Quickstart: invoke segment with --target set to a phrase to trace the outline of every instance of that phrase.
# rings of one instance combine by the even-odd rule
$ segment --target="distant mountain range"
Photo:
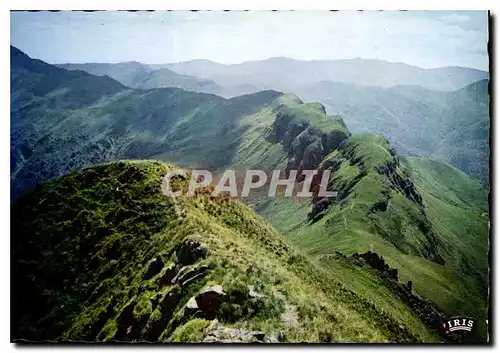
[[[176,87],[195,92],[215,94],[226,98],[266,90],[273,90],[296,93],[306,101],[318,101],[324,104],[330,114],[341,115],[352,132],[371,132],[384,135],[400,153],[430,158],[450,163],[468,174],[488,184],[489,151],[488,137],[489,131],[488,72],[460,67],[446,67],[434,69],[425,69],[401,63],[361,59],[322,61],[302,61],[285,58],[272,58],[267,60],[246,62],[240,64],[226,65],[204,60],[196,60],[174,64],[148,65],[135,62],[112,64],[65,64],[57,66],[72,70],[83,70],[95,75],[106,75],[129,87],[144,89],[167,87]]]
[[[221,87],[211,80],[205,80],[190,76],[179,74],[166,68],[154,69],[147,65],[142,64],[138,62],[126,62],[115,64],[98,63],[78,64],[61,64],[55,66],[69,70],[82,70],[94,75],[102,76],[106,75],[129,87],[135,88],[146,89],[166,87],[176,87],[191,91],[206,93],[213,93],[221,91]]]
[[[203,79],[192,76],[180,74],[160,65],[147,65],[136,62],[126,62],[115,64],[99,63],[77,64],[60,64],[55,66],[69,70],[82,70],[94,75],[102,76],[106,75],[131,88],[144,89],[175,87],[190,91],[202,93],[210,93],[229,98],[245,94],[258,92],[259,90],[253,85],[244,83],[238,84],[230,84],[223,87],[209,79]]]
[[[328,115],[323,104],[305,102],[293,94],[268,90],[229,99],[173,88],[133,89],[105,75],[96,76],[80,70],[71,71],[36,60],[11,46],[11,225],[13,268],[13,338],[37,340],[223,342],[443,342],[440,331],[443,318],[458,315],[476,317],[477,328],[469,339],[480,343],[487,340],[488,278],[488,194],[484,185],[450,165],[428,159],[400,156],[385,137],[375,134],[351,134],[340,116]],[[329,170],[328,189],[338,191],[336,199],[313,196],[305,198],[273,197],[260,194],[244,200],[252,209],[227,196],[213,197],[208,187],[193,197],[166,198],[161,192],[162,178],[175,165],[213,170]],[[452,99],[459,100],[454,109],[462,109],[486,94],[484,81],[455,92],[443,92],[437,97],[423,88],[395,87],[396,93],[381,88],[374,101],[395,97],[411,106],[430,102],[444,112]],[[456,132],[445,132],[459,141],[469,141],[479,129],[462,130],[476,106],[454,125],[448,121],[457,114],[442,115]],[[189,178],[178,176],[175,186],[185,191]],[[321,82],[317,95],[337,89]],[[427,107],[418,109],[420,119],[435,112]],[[132,83],[134,75],[113,73]],[[152,161],[120,161],[124,159],[157,159]],[[360,94],[368,105],[371,96]],[[141,65],[131,64],[141,73]],[[439,146],[440,140],[428,140]]]
[[[489,177],[489,129],[490,131],[488,80],[484,79],[468,85],[456,91],[448,92],[434,91],[417,86],[397,86],[389,88],[370,87],[334,82],[321,82],[296,92],[305,100],[317,100],[323,103],[330,114],[337,114],[342,116],[350,130],[357,133],[373,132],[382,134],[393,144],[397,151],[403,154],[430,158],[452,164],[468,174],[477,178],[487,184]]]
[[[179,63],[150,65],[137,62],[127,62],[114,64],[102,63],[74,64],[59,64],[55,66],[71,70],[83,70],[96,75],[107,75],[130,87],[141,88],[176,87],[196,91],[203,89],[203,93],[211,93],[228,96],[238,93],[223,89],[245,85],[250,89],[257,90],[271,89],[289,92],[324,81],[331,81],[365,86],[390,87],[402,85],[419,86],[433,90],[446,91],[458,90],[471,83],[489,78],[488,72],[464,67],[445,67],[433,69],[424,69],[406,64],[368,59],[354,59],[323,61],[302,61],[286,58],[272,58],[261,61],[250,61],[239,64],[222,64],[206,60],[195,60]],[[171,71],[160,71],[156,78],[149,78],[150,73],[166,69]]]
[[[12,197],[16,196],[45,180],[82,167],[123,158],[147,158],[171,152],[175,161],[189,166],[195,156],[197,164],[206,167],[223,165],[225,160],[230,160],[229,147],[237,142],[244,130],[237,128],[238,118],[255,112],[283,93],[272,91],[265,91],[228,100],[211,94],[202,94],[175,88],[168,88],[145,90],[131,89],[107,76],[96,76],[83,71],[69,71],[29,57],[12,46],[11,51],[11,157]],[[230,136],[226,139],[216,138],[222,135]]]
[[[333,81],[368,86],[390,87],[401,85],[415,85],[434,90],[443,90],[450,91],[459,89],[469,84],[490,77],[487,72],[469,68],[459,67],[445,67],[433,69],[424,69],[406,64],[368,59],[354,59],[323,61],[302,61],[281,57],[258,61],[251,61],[238,64],[225,65],[205,60],[196,60],[160,66],[171,69],[179,73],[212,80],[223,86],[237,82],[253,84],[260,89],[272,89],[290,91],[322,81]]]

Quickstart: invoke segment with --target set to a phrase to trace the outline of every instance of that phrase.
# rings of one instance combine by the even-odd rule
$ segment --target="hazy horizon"
[[[199,60],[206,60],[223,64],[237,64],[248,61],[262,61],[270,58],[283,57],[303,61],[345,60],[358,58],[408,64],[426,69],[453,66],[465,67],[488,71],[489,59],[487,50],[488,36],[488,15],[486,11],[256,11],[178,11],[132,12],[120,11],[78,12],[72,11],[50,12],[21,12],[11,12],[11,44],[33,57],[52,64],[73,63],[112,63],[136,61],[146,64],[163,64]]]
[[[356,60],[371,61],[379,61],[394,64],[401,64],[420,68],[421,69],[428,70],[444,68],[450,68],[457,67],[470,69],[488,72],[488,69],[484,70],[474,68],[465,66],[454,65],[433,67],[424,68],[417,65],[413,65],[408,63],[377,59],[356,57],[341,59],[320,59],[304,60],[288,57],[270,57],[259,60],[251,60],[234,63],[223,63],[204,58],[197,58],[184,61],[172,62],[145,63],[137,60],[110,62],[96,62],[98,61],[90,62],[50,62],[39,58],[33,57],[27,53],[32,58],[41,60],[53,65],[72,64],[115,64],[136,62],[141,64],[154,66],[157,65],[164,65],[175,64],[199,61],[211,62],[211,63],[228,66],[235,65],[239,65],[244,63],[259,62],[276,59],[284,59],[305,62],[339,61],[352,61]]]

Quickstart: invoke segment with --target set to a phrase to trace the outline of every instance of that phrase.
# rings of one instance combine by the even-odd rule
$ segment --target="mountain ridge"
[[[228,69],[227,75],[245,75],[246,83],[253,83],[250,73],[252,67],[258,66],[268,74],[279,72],[285,68],[289,69],[293,67],[294,71],[288,74],[295,76],[301,76],[300,80],[306,81],[310,84],[312,80],[318,81],[317,71],[321,69],[321,74],[331,80],[373,86],[389,87],[396,85],[402,80],[410,80],[410,84],[415,84],[435,90],[451,90],[460,88],[471,82],[488,77],[487,72],[476,69],[461,67],[445,67],[426,69],[404,63],[396,63],[374,59],[355,59],[321,60],[304,61],[286,58],[271,58],[267,60],[253,61],[227,65],[210,62],[213,72],[208,71],[208,66],[197,70],[191,67],[199,62],[193,61],[167,64],[163,66],[171,68],[178,72],[204,78],[210,78],[224,85],[226,78],[218,75],[224,75]],[[378,71],[375,77],[369,70],[363,73],[362,80],[358,79],[359,72],[367,69],[370,65],[375,65]],[[395,67],[407,70],[404,74],[391,72]],[[453,70],[455,75],[465,75],[451,81],[450,70]],[[440,77],[434,81],[428,74]],[[358,72],[348,73],[354,69]],[[470,74],[471,80],[465,77]]]
[[[488,112],[484,107],[488,98],[487,72],[472,71],[471,76],[465,73],[469,68],[451,67],[424,69],[401,63],[393,63],[372,59],[350,59],[331,61],[302,61],[280,57],[262,61],[251,61],[238,64],[225,65],[205,60],[196,60],[173,64],[153,65],[149,76],[157,75],[159,79],[142,77],[144,88],[155,88],[165,86],[178,86],[188,90],[219,95],[227,98],[270,89],[297,94],[308,101],[320,101],[328,107],[330,113],[343,116],[351,131],[359,133],[378,133],[387,137],[400,153],[436,159],[452,164],[484,183],[488,184],[488,147],[485,143],[489,131]],[[190,75],[174,78],[161,78],[161,70],[171,70]],[[449,85],[446,89],[436,86],[431,82]],[[141,87],[140,83],[127,83],[131,87]],[[457,144],[456,140],[463,140],[464,144]],[[473,87],[478,87],[479,91],[474,92]],[[459,123],[459,127],[454,126],[455,121]],[[432,141],[439,141],[435,146]]]
[[[369,88],[352,84],[324,81],[299,92],[305,100],[319,100],[324,103],[330,113],[342,115],[351,130],[358,133],[380,133],[387,137],[400,153],[436,159],[454,165],[463,171],[487,184],[488,183],[489,155],[488,137],[490,128],[488,95],[489,81],[485,79],[470,84],[458,90],[449,92],[438,92],[416,86],[396,86],[388,88]]]
[[[278,56],[257,60],[249,60],[236,63],[221,63],[213,60],[207,59],[194,59],[182,61],[166,63],[164,64],[144,64],[157,67],[168,65],[173,65],[185,63],[205,63],[228,66],[233,65],[240,65],[246,63],[256,63],[271,60],[269,61],[286,60],[298,62],[332,62],[355,61],[378,62],[393,64],[400,64],[424,70],[428,70],[451,69],[455,68],[462,69],[467,69],[479,71],[487,73],[487,71],[475,68],[464,66],[457,65],[443,66],[428,68],[424,68],[420,66],[399,61],[392,61],[379,59],[355,57],[351,58],[337,59],[313,59],[309,60],[297,59],[289,57],[283,56]]]
[[[441,163],[399,156],[384,137],[374,134],[351,134],[340,116],[328,115],[322,103],[306,103],[295,95],[270,90],[230,99],[173,88],[132,90],[108,78],[54,68],[60,76],[43,75],[42,65],[34,67],[13,64],[11,101],[14,108],[11,117],[11,189],[19,193],[50,178],[73,172],[59,179],[43,183],[14,202],[25,206],[16,208],[13,232],[25,233],[16,255],[27,249],[15,267],[26,273],[18,279],[27,281],[42,268],[71,271],[60,258],[80,254],[88,260],[85,242],[73,244],[67,234],[77,234],[95,239],[106,238],[99,248],[110,255],[95,257],[96,272],[81,271],[82,275],[110,275],[109,280],[123,282],[115,270],[118,265],[110,231],[120,226],[119,234],[131,234],[118,243],[134,248],[143,235],[152,235],[157,227],[174,234],[182,219],[157,217],[166,213],[191,219],[187,224],[211,228],[212,240],[226,244],[222,234],[245,247],[241,259],[254,259],[257,265],[265,257],[285,257],[287,265],[278,273],[301,277],[299,284],[318,270],[320,291],[327,291],[338,304],[340,318],[348,320],[350,311],[366,333],[331,326],[327,314],[334,309],[315,304],[312,295],[305,294],[288,303],[308,309],[302,313],[319,319],[307,322],[308,330],[289,336],[289,340],[335,341],[342,340],[439,341],[439,316],[473,315],[480,326],[471,340],[486,341],[488,270],[487,258],[488,242],[487,192],[479,182]],[[329,189],[339,190],[339,199],[268,197],[257,194],[245,201],[301,251],[308,264],[305,278],[289,248],[273,247],[280,235],[265,238],[261,245],[274,248],[260,258],[251,258],[256,248],[244,246],[246,235],[257,242],[272,226],[248,220],[258,218],[234,200],[235,208],[206,197],[167,206],[157,189],[166,166],[160,163],[120,162],[116,159],[152,159],[216,171],[227,168],[237,170],[260,169],[265,171],[307,168],[330,171]],[[156,322],[161,312],[152,316],[156,287],[115,284],[131,295],[115,294],[120,303],[108,302],[93,280],[84,281],[100,300],[87,306],[81,291],[65,297],[58,286],[68,285],[61,281],[49,282],[57,291],[48,295],[39,287],[36,291],[60,308],[51,314],[37,312],[37,304],[25,314],[37,317],[26,321],[55,323],[53,337],[144,340],[150,333],[166,340],[201,341],[210,322],[197,320],[181,321],[191,293],[182,296],[181,306],[168,311],[169,322]],[[166,268],[152,253],[135,264],[143,269],[148,281]],[[247,301],[229,302],[224,313],[250,313]],[[53,236],[46,254],[28,251],[41,239]],[[276,337],[280,324],[265,328],[258,319],[254,329],[267,331],[264,337]],[[272,284],[266,280],[264,295],[280,302],[280,295],[272,295]],[[61,312],[81,313],[74,327]],[[161,299],[178,298],[178,290],[161,291]],[[362,322],[377,319],[381,328],[370,329]],[[85,85],[73,85],[73,77],[86,76]],[[37,334],[30,323],[22,327],[26,335]],[[81,100],[81,92],[92,92],[92,99]],[[162,263],[174,261],[174,257],[159,255]],[[239,228],[234,237],[222,228]],[[138,278],[143,272],[132,271],[128,279]],[[238,263],[238,256],[230,258],[229,267]],[[442,314],[428,318],[434,307]],[[194,290],[195,302],[199,294],[200,304],[204,294]],[[310,293],[292,286],[294,293]],[[205,272],[196,266],[193,275]],[[59,84],[46,87],[45,80]],[[252,282],[251,278],[245,277],[244,286]],[[221,285],[219,279],[206,285]],[[328,286],[340,280],[341,287]],[[221,333],[228,334],[225,321]],[[253,333],[238,332],[248,338]],[[44,90],[31,90],[39,84]],[[77,277],[67,273],[71,282]],[[240,267],[235,276],[244,274]],[[100,288],[107,294],[110,287]],[[177,243],[165,244],[169,249]]]

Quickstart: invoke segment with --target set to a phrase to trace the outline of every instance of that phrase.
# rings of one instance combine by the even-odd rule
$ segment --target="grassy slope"
[[[418,205],[407,198],[401,190],[395,190],[387,178],[373,169],[398,159],[383,136],[369,134],[352,136],[343,151],[337,150],[325,158],[324,164],[339,159],[343,160],[333,177],[338,188],[349,190],[339,204],[331,206],[328,214],[316,223],[308,225],[307,216],[311,209],[310,200],[294,198],[267,199],[261,195],[247,200],[248,204],[273,224],[296,244],[344,279],[347,286],[397,318],[407,322],[414,320],[414,316],[407,308],[388,296],[385,287],[372,284],[378,280],[370,274],[353,270],[331,258],[325,264],[323,255],[339,251],[349,254],[373,250],[381,254],[391,266],[398,269],[402,281],[412,280],[416,292],[433,302],[448,315],[471,313],[476,317],[484,317],[487,299],[484,289],[487,285],[487,216],[481,214],[487,211],[487,198],[483,187],[478,182],[452,167],[439,162],[410,158],[398,162],[397,173],[414,182],[415,188],[422,198],[425,212],[423,216]],[[268,107],[240,121],[249,128],[232,161],[235,168],[283,169],[288,162],[281,144],[269,142],[265,137],[272,129],[276,114],[272,107]],[[370,206],[384,199],[389,192],[388,212],[369,212]],[[432,236],[437,237],[436,256],[444,258],[445,266],[432,260]],[[278,99],[293,104],[292,96],[288,95]],[[431,238],[419,228],[430,227]],[[360,178],[351,190],[348,186]]]
[[[487,217],[476,217],[486,206],[484,192],[474,193],[477,183],[451,169],[442,171],[441,164],[410,159],[395,166],[398,177],[413,180],[426,212],[424,217],[418,205],[392,184],[388,178],[374,169],[393,161],[395,157],[384,138],[376,135],[352,136],[344,145],[325,158],[324,165],[329,167],[336,161],[340,162],[334,174],[334,184],[344,192],[340,202],[331,205],[327,215],[312,225],[308,225],[307,215],[311,210],[310,200],[253,198],[249,203],[309,254],[331,275],[344,281],[346,286],[407,327],[414,326],[413,335],[427,341],[433,335],[415,323],[415,318],[406,306],[396,303],[383,286],[376,285],[378,279],[363,270],[355,270],[325,255],[338,251],[348,254],[372,249],[383,255],[391,266],[398,269],[402,280],[413,279],[415,291],[436,303],[448,314],[456,315],[457,311],[482,313],[485,307],[485,285]],[[50,171],[40,177],[45,178],[106,159],[154,157],[184,165],[211,168],[234,167],[238,169],[255,168],[267,170],[285,168],[291,156],[289,144],[268,139],[276,128],[276,119],[279,114],[285,126],[296,125],[338,132],[346,139],[348,133],[341,119],[326,116],[320,104],[303,104],[293,95],[282,96],[269,105],[279,94],[273,91],[226,100],[213,96],[170,89],[135,92],[113,84],[106,92],[76,92],[76,88],[86,87],[73,80],[82,73],[72,73],[71,84],[42,97],[27,97],[24,91],[14,93],[15,107],[23,106],[26,110],[13,113],[13,121],[19,124],[12,130],[28,142],[25,146],[17,146],[28,178],[36,170]],[[385,200],[389,194],[388,212],[372,212],[372,206]],[[45,117],[31,134],[24,134],[38,115]],[[437,238],[438,244],[429,243],[429,234]],[[78,107],[83,93],[87,106]],[[434,261],[440,257],[444,259],[445,267]],[[443,176],[460,184],[441,180]],[[56,141],[50,140],[49,135],[59,136]]]
[[[390,88],[370,87],[334,82],[323,82],[298,92],[300,96],[307,100],[320,101],[327,106],[329,111],[342,115],[353,134],[370,132],[383,134],[400,153],[430,158],[454,165],[463,171],[487,184],[489,164],[489,143],[488,139],[490,127],[488,104],[488,80],[481,80],[453,92],[434,91],[417,86],[398,86]]]
[[[293,199],[283,199],[270,202],[257,209],[296,244],[344,279],[347,285],[361,295],[365,295],[396,316],[405,315],[407,320],[412,320],[407,312],[402,311],[384,294],[385,288],[372,285],[373,278],[367,279],[366,274],[361,274],[326,256],[338,251],[348,254],[371,250],[383,255],[390,266],[399,270],[399,276],[402,281],[412,280],[416,292],[433,302],[448,315],[470,314],[482,320],[486,317],[487,295],[488,239],[487,196],[481,184],[455,168],[438,162],[414,158],[409,158],[400,165],[401,173],[409,175],[422,199],[425,212],[424,218],[415,203],[407,199],[400,190],[395,190],[384,176],[373,168],[388,162],[392,157],[386,141],[378,135],[355,135],[343,146],[356,146],[354,150],[347,148],[350,152],[335,151],[324,160],[342,161],[331,179],[336,190],[345,191],[340,193],[343,198],[332,204],[324,217],[311,225],[303,221],[307,208],[297,206]],[[419,229],[419,219],[430,225],[430,229],[437,239],[436,251],[444,260],[444,266],[431,260],[422,246],[428,236]],[[390,196],[386,211],[373,212],[370,207],[381,200],[387,192]],[[355,185],[350,184],[362,175]],[[366,174],[361,173],[360,169],[367,170]],[[481,321],[483,336],[485,327]]]
[[[373,250],[384,256],[390,266],[398,269],[402,281],[412,280],[416,292],[433,302],[448,315],[470,313],[477,317],[484,318],[487,302],[487,253],[488,241],[487,195],[480,183],[454,168],[445,164],[424,159],[406,158],[400,160],[382,136],[369,134],[352,136],[342,149],[336,150],[326,157],[322,164],[326,165],[336,160],[342,161],[333,176],[335,187],[346,190],[341,201],[331,206],[328,214],[316,223],[309,225],[306,217],[311,210],[310,200],[295,198],[268,199],[260,195],[245,201],[267,219],[297,245],[343,278],[348,286],[392,315],[410,322],[415,318],[408,308],[396,305],[393,299],[387,301],[386,288],[372,285],[371,281],[378,281],[372,275],[350,269],[333,259],[324,264],[324,255],[339,251],[349,254]],[[270,142],[265,138],[272,129],[276,116],[275,107],[285,104],[292,106],[300,105],[291,94],[279,98],[275,104],[241,120],[247,132],[238,148],[232,163],[235,168],[285,169],[287,159],[282,144]],[[380,166],[393,163],[398,160],[396,171],[398,175],[414,183],[414,188],[421,197],[425,216],[420,210],[420,206],[405,196],[400,186],[396,190],[387,177],[374,170]],[[389,193],[388,212],[372,212],[369,207],[385,198]],[[445,265],[433,261],[437,257],[443,258]],[[437,238],[438,244],[433,245],[433,238]],[[307,120],[308,114],[301,116]]]
[[[151,90],[132,90],[107,77],[93,76],[82,71],[67,71],[28,57],[17,49],[11,48],[11,112],[11,174],[13,199],[44,180],[87,166],[124,158],[148,158],[158,156],[167,161],[172,160],[183,165],[210,168],[227,164],[233,158],[232,154],[246,130],[239,126],[239,119],[255,113],[282,94],[278,92],[266,91],[227,100],[217,96],[186,91],[176,88],[167,88]]]
[[[122,338],[135,341],[148,340],[200,341],[208,321],[201,319],[181,321],[182,309],[189,298],[207,285],[220,284],[228,296],[217,312],[217,318],[227,327],[249,330],[261,330],[270,335],[284,329],[284,341],[323,341],[352,342],[417,341],[428,334],[424,326],[405,327],[345,288],[332,273],[318,268],[292,246],[271,227],[244,205],[229,198],[211,197],[208,189],[191,198],[168,199],[161,194],[161,179],[170,167],[156,162],[117,162],[84,169],[46,183],[19,199],[12,207],[13,257],[15,271],[13,305],[15,325],[14,339],[104,340]],[[176,258],[175,251],[189,240],[198,241],[208,246],[208,254],[189,267],[210,266],[208,274],[183,286],[161,285],[158,280]],[[153,259],[162,259],[163,265],[159,272],[147,277]],[[175,305],[166,311],[160,302],[170,294],[178,299]],[[265,297],[250,299],[245,296],[250,284]],[[283,322],[279,317],[288,310],[297,321]],[[177,179],[176,187],[186,187],[187,180]],[[122,322],[128,311],[128,322],[124,328]]]

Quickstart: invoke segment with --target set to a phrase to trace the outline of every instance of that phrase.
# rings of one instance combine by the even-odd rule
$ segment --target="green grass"
[[[285,94],[273,101],[273,107],[284,115],[285,119],[282,123],[287,125],[295,123],[308,123],[311,127],[319,129],[325,132],[340,131],[347,133],[347,129],[342,119],[338,117],[327,116],[322,106],[318,103],[304,103],[296,96],[292,94]]]
[[[375,291],[372,276],[347,268],[334,260],[322,261],[326,257],[339,251],[348,255],[357,252],[374,251],[383,256],[391,267],[398,269],[399,277],[402,281],[412,280],[417,293],[430,300],[449,316],[467,314],[477,318],[481,326],[480,339],[485,339],[485,324],[487,303],[488,233],[487,202],[486,193],[480,183],[452,167],[424,159],[407,158],[399,162],[390,150],[386,140],[376,135],[355,135],[324,159],[322,166],[334,170],[331,177],[333,189],[338,190],[340,198],[330,205],[327,215],[311,225],[303,221],[308,207],[300,208],[290,199],[284,198],[253,206],[263,214],[298,247],[304,250],[323,266],[344,279],[354,291],[398,319],[403,319],[410,327],[413,318],[405,308],[395,304],[382,286]],[[421,196],[423,211],[416,201],[408,198],[394,181],[395,175],[402,180],[411,180],[417,193]],[[379,172],[380,167],[393,165],[392,177]],[[374,210],[372,206],[385,199],[387,203],[387,210]]]
[[[276,334],[280,328],[285,330],[287,341],[381,342],[390,341],[419,341],[406,327],[368,305],[366,301],[349,291],[331,273],[312,263],[291,245],[260,217],[238,201],[227,198],[212,198],[208,188],[193,198],[166,199],[160,192],[161,177],[170,167],[154,162],[119,162],[99,166],[72,173],[62,178],[46,183],[13,204],[14,266],[19,273],[14,284],[14,310],[16,319],[14,338],[66,340],[110,340],[125,335],[124,316],[131,325],[130,339],[137,341],[150,339],[153,328],[161,323],[162,316],[151,300],[164,297],[169,293],[177,293],[179,301],[155,337],[160,340],[189,341],[201,339],[201,328],[206,323],[199,320],[186,325],[180,321],[183,305],[204,286],[221,284],[228,296],[218,314],[219,320],[226,326],[250,330],[263,330],[269,334]],[[209,250],[208,256],[191,266],[208,265],[211,270],[205,277],[182,288],[160,285],[157,280],[165,270],[150,278],[143,277],[153,259],[162,259],[165,269],[175,259],[174,250],[188,239],[205,243]],[[297,324],[282,323],[280,315],[291,307],[296,314]],[[263,298],[245,299],[245,292],[250,284]],[[179,180],[181,186],[188,182]]]
[[[330,185],[340,193],[322,217],[313,221],[311,200],[291,198],[266,198],[265,192],[256,193],[246,201],[289,239],[283,238],[275,229],[236,200],[208,197],[208,189],[191,199],[166,199],[159,193],[161,178],[169,167],[160,163],[135,161],[106,164],[78,171],[48,182],[12,204],[13,257],[16,271],[13,307],[17,311],[14,337],[89,340],[109,340],[117,337],[132,340],[200,340],[202,323],[182,320],[183,305],[207,284],[221,284],[230,295],[218,314],[225,325],[246,330],[263,330],[272,335],[284,328],[287,341],[432,341],[438,339],[429,327],[425,327],[374,273],[350,266],[329,256],[337,251],[349,254],[371,250],[383,255],[390,267],[398,269],[400,280],[413,280],[415,292],[434,302],[447,315],[471,314],[482,324],[486,311],[488,280],[488,218],[487,195],[480,183],[449,166],[428,160],[398,157],[384,137],[372,134],[350,136],[341,118],[326,115],[320,103],[304,103],[295,95],[269,91],[228,99],[175,89],[130,90],[110,79],[61,70],[11,49],[12,70],[12,198],[40,182],[82,167],[120,159],[156,158],[188,167],[220,170],[224,168],[269,170],[304,167],[332,170]],[[160,285],[158,280],[174,262],[176,250],[188,239],[205,242],[210,254],[190,267],[209,266],[209,274],[183,288],[179,285]],[[266,295],[260,300],[241,300],[248,284]],[[143,277],[154,258],[165,263],[160,273],[150,278]],[[299,325],[284,325],[278,317],[288,310],[296,314]],[[178,300],[167,309],[157,303],[173,296]],[[484,340],[485,324],[479,332]]]
[[[179,327],[173,332],[171,340],[173,342],[198,343],[204,338],[204,331],[210,323],[210,321],[203,319],[194,319]]]

